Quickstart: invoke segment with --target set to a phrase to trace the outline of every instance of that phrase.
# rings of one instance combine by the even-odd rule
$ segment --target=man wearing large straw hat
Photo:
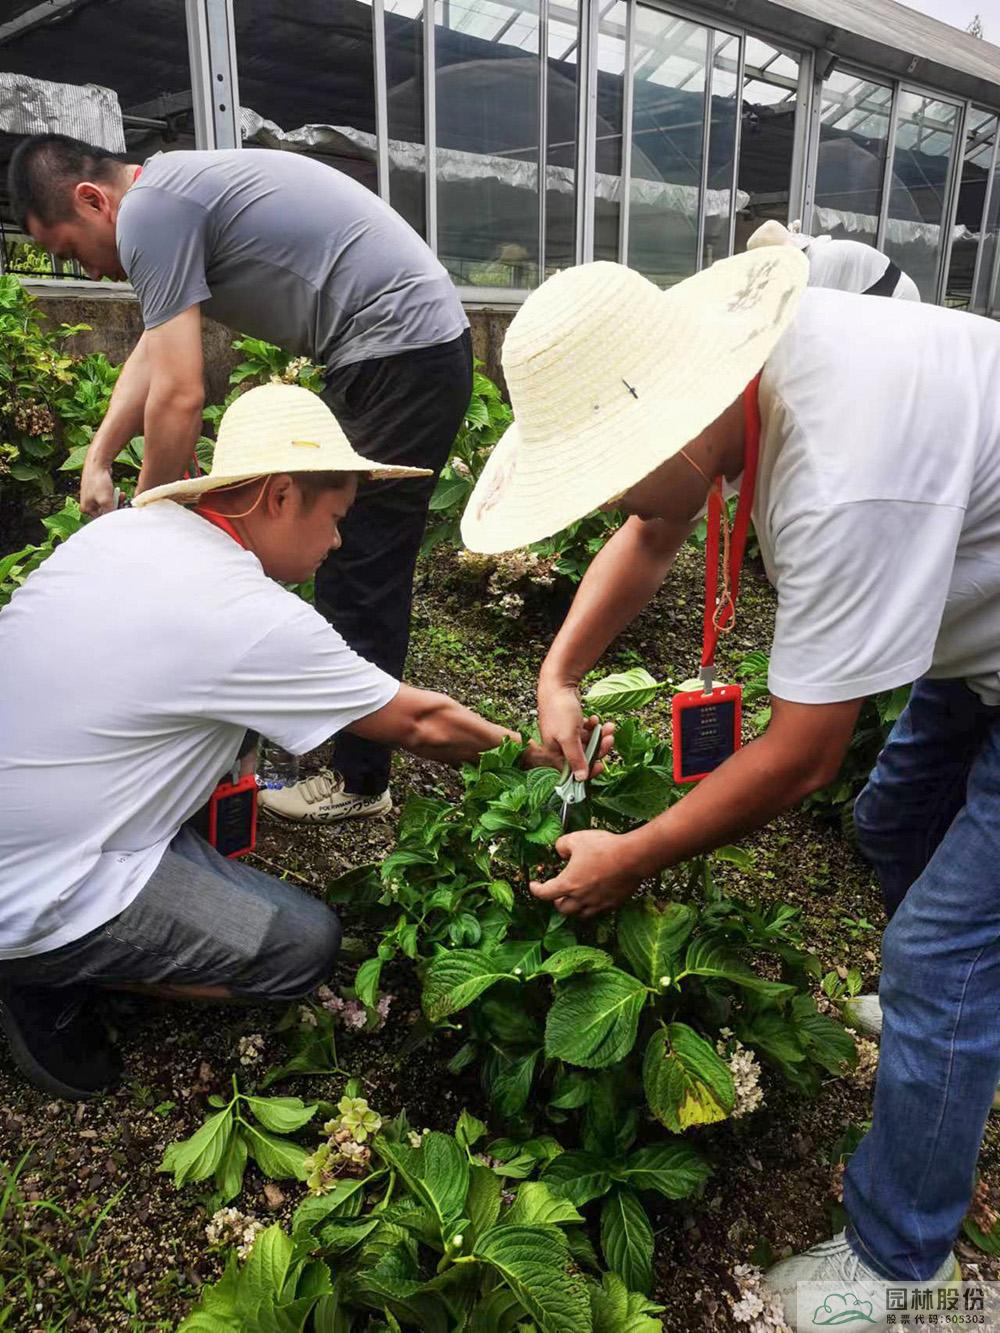
[[[353,444],[369,457],[419,470],[378,488],[362,483],[357,504],[343,523],[344,549],[317,570],[316,603],[353,648],[395,676],[401,674],[408,646],[413,576],[436,474],[446,461],[470,399],[473,370],[468,322],[449,276],[421,238],[388,205],[347,175],[301,154],[254,149],[158,153],[139,164],[66,136],[47,133],[23,140],[11,158],[8,186],[15,212],[36,240],[55,255],[78,261],[90,277],[129,278],[139,299],[145,332],[122,369],[108,411],[89,448],[81,482],[81,506],[95,516],[112,507],[112,461],[132,436],[144,432],[145,446],[139,491],[184,476],[202,428],[203,380],[201,325],[203,315],[317,362],[325,374],[324,396]],[[384,814],[390,809],[388,749],[348,734],[335,746],[335,767],[279,792],[262,792],[265,808],[288,819],[327,820]]]
[[[650,875],[760,827],[836,775],[866,695],[917,680],[912,696],[855,810],[861,847],[877,869],[894,914],[884,937],[881,997],[885,1020],[872,1127],[845,1173],[848,1232],[778,1266],[769,1276],[796,1328],[811,1328],[810,1310],[794,1308],[798,1282],[873,1286],[884,1310],[886,1280],[947,1280],[956,1268],[950,1249],[970,1199],[978,1148],[1000,1069],[1000,642],[1000,417],[994,387],[1000,377],[1000,327],[964,313],[806,287],[807,261],[795,248],[779,245],[725,260],[664,293],[619,265],[591,264],[556,275],[529,297],[510,327],[502,359],[516,419],[485,467],[463,519],[463,537],[473,551],[498,552],[530,543],[611,502],[631,516],[594,560],[540,672],[540,729],[585,777],[577,683],[659,588],[677,551],[721,478],[745,488],[756,471],[753,523],[779,601],[768,677],[774,712],[766,733],[718,762],[689,794],[652,822],[626,835],[582,830],[556,844],[566,867],[532,892],[564,913],[588,915],[622,904]],[[721,601],[706,617],[706,638],[729,615]]]
[[[86,1097],[116,1081],[116,1057],[87,1002],[93,987],[123,985],[190,997],[294,999],[328,978],[341,936],[335,914],[308,894],[223,856],[185,825],[234,766],[246,729],[264,732],[298,754],[345,730],[443,762],[462,763],[512,735],[444,696],[410,688],[358,656],[314,609],[275,582],[307,579],[340,539],[338,528],[351,507],[359,478],[387,479],[411,473],[357,455],[321,400],[300,387],[264,386],[239,397],[222,419],[212,475],[160,486],[72,537],[18,590],[0,618],[4,686],[0,699],[0,1019],[18,1065],[33,1081],[61,1098]],[[86,670],[66,671],[66,645]],[[544,762],[548,752],[532,745],[526,762]]]

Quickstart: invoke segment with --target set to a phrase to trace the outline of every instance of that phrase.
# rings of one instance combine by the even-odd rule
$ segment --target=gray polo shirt
[[[198,303],[207,315],[237,330],[269,341],[332,369],[458,338],[468,323],[450,279],[424,242],[399,215],[358,182],[327,166],[290,152],[252,149],[161,153],[151,157],[121,203],[117,223],[118,253],[141,304],[145,328],[153,329]]]

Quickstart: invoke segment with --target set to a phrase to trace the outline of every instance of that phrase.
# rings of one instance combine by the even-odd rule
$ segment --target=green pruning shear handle
[[[552,804],[553,808],[560,807],[561,824],[565,827],[570,806],[579,803],[586,798],[586,781],[579,781],[572,776],[570,764],[566,763],[562,771],[560,783],[554,789]],[[599,747],[602,729],[599,722],[594,728],[585,753],[588,772]]]

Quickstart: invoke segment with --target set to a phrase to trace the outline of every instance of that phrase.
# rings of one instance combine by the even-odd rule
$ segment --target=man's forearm
[[[146,400],[144,424],[144,448],[143,463],[136,492],[178,480],[189,469],[201,431],[203,402],[201,397],[192,393],[158,389],[155,382]]]
[[[150,373],[145,334],[144,334],[124,364],[113,391],[106,414],[91,442],[88,452],[88,462],[95,466],[110,468],[121,449],[136,435],[142,433],[145,407],[150,385]]]
[[[465,762],[473,762],[484,752],[494,748],[507,739],[522,740],[518,733],[492,723],[447,696],[427,693],[427,704],[413,720],[412,731],[405,743],[405,748],[417,756],[456,766]]]
[[[597,555],[586,573],[562,628],[553,643],[542,667],[541,678],[557,684],[575,685],[594,666],[608,646],[636,617],[659,589],[687,533],[687,527],[670,527],[662,520],[646,522],[633,518],[628,520]]]
[[[696,856],[736,841],[768,823],[830,780],[837,765],[831,766],[829,756],[801,754],[790,759],[786,750],[769,742],[767,733],[740,749],[661,816],[621,837],[621,846],[630,869],[643,878]]]

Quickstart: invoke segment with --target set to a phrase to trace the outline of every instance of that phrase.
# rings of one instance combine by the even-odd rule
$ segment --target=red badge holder
[[[707,518],[704,627],[701,666],[701,688],[684,690],[672,698],[673,778],[679,784],[701,781],[735,753],[741,744],[742,690],[739,685],[714,685],[714,662],[719,636],[733,629],[739,581],[753,501],[759,451],[760,421],[758,400],[759,374],[743,393],[745,462],[731,542],[720,476],[709,491]],[[722,548],[723,588],[721,596],[718,591],[720,544]]]
[[[207,841],[224,856],[230,859],[238,858],[254,850],[256,840],[257,818],[257,786],[256,775],[252,773],[235,782],[221,782],[213,791],[208,804]]]

